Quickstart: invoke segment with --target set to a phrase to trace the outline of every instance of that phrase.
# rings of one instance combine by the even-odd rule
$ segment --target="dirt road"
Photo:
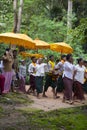
[[[49,98],[47,98],[42,97],[42,94],[40,99],[37,98],[37,97],[30,95],[28,95],[29,97],[30,98],[35,102],[33,103],[28,107],[32,108],[39,109],[46,111],[58,109],[63,108],[67,108],[79,106],[84,105],[84,104],[79,103],[75,102],[75,103],[71,105],[67,103],[63,103],[62,101],[63,95],[64,94],[60,93],[57,95],[61,97],[57,99],[53,99],[53,96],[51,88],[49,86],[49,88],[46,94],[48,97]],[[85,95],[86,99],[85,104],[87,104],[87,94]]]

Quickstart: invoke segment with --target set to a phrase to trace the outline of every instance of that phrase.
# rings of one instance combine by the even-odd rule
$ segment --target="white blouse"
[[[26,77],[26,65],[20,65],[19,68],[19,74],[24,77]]]
[[[35,76],[36,74],[36,65],[35,67],[33,63],[30,63],[28,69],[29,75],[31,75]]]
[[[37,64],[36,67],[36,76],[43,76],[41,77],[45,76],[45,66],[48,64],[42,63],[41,64]]]
[[[64,66],[63,77],[66,77],[70,79],[73,79],[74,71],[75,68],[73,64],[67,61],[65,62],[63,68]]]
[[[75,68],[76,73],[74,79],[76,81],[80,82],[82,85],[84,82],[84,78],[85,70],[86,70],[85,66],[80,67],[82,66],[79,65],[76,65]]]

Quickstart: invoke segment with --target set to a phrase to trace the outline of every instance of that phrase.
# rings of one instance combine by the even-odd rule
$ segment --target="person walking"
[[[41,58],[38,59],[38,64],[36,66],[36,86],[37,98],[40,98],[40,93],[44,92],[43,91],[43,81],[45,74],[45,66],[47,66],[47,64],[45,63],[43,63],[43,59]]]
[[[74,70],[73,59],[71,54],[67,54],[65,63],[64,64],[63,78],[64,89],[63,94],[64,92],[63,101],[64,102],[66,102],[72,104],[73,103],[72,90],[73,82]]]
[[[35,84],[36,70],[36,58],[34,57],[31,58],[32,62],[32,63],[29,64],[28,70],[30,78],[30,87],[28,91],[26,92],[29,93],[32,91],[33,91],[34,96],[35,94],[36,84]]]
[[[20,85],[18,89],[18,90],[23,92],[26,93],[25,83],[26,81],[26,65],[25,60],[21,60],[21,65],[19,67],[19,83],[20,81],[19,85]]]
[[[75,71],[74,82],[74,99],[75,101],[79,100],[80,102],[84,103],[85,98],[84,95],[83,86],[82,86],[84,82],[84,77],[86,69],[86,67],[82,64],[84,63],[82,58],[80,58],[78,59],[78,63],[75,67]]]
[[[45,94],[48,89],[49,86],[52,87],[53,96],[55,99],[55,90],[57,81],[55,77],[55,67],[54,56],[52,55],[49,56],[48,67],[48,73],[46,75],[44,88],[43,93],[43,97],[47,97],[46,94]]]

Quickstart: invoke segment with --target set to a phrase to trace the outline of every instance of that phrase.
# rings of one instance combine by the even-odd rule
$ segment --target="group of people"
[[[73,101],[78,101],[84,103],[85,100],[83,87],[87,85],[87,61],[85,61],[81,58],[80,57],[77,61],[77,63],[75,66],[74,61],[72,55],[72,54],[63,55],[61,56],[61,60],[56,60],[56,63],[54,60],[54,56],[52,55],[49,56],[49,58],[41,58],[31,57],[31,61],[27,68],[26,65],[25,60],[23,60],[21,61],[21,65],[19,65],[17,58],[17,52],[15,49],[12,53],[12,51],[8,49],[4,54],[2,58],[3,64],[1,68],[2,68],[2,73],[0,76],[0,86],[1,90],[1,94],[7,93],[11,90],[14,91],[15,81],[17,80],[19,84],[18,89],[18,90],[23,92],[27,94],[33,93],[37,98],[41,98],[41,93],[43,97],[47,97],[46,93],[49,87],[53,88],[52,89],[53,94],[53,98],[59,98],[58,93],[59,92],[63,92],[63,102],[66,102],[72,104],[75,102]],[[30,86],[27,92],[26,91],[25,87],[26,81],[25,83],[26,77],[28,71],[29,77],[29,84]],[[3,87],[1,87],[1,86],[5,86]]]
[[[84,103],[85,99],[84,95],[83,86],[87,81],[87,62],[80,58],[77,60],[77,64],[75,66],[74,63],[73,58],[71,54],[67,54],[66,56],[62,54],[61,61],[57,60],[56,64],[54,61],[54,57],[53,55],[49,56],[49,61],[46,62],[48,63],[43,63],[43,59],[39,59],[38,62],[35,57],[32,58],[32,62],[29,66],[28,71],[30,74],[30,87],[29,92],[32,89],[35,94],[35,89],[37,92],[37,97],[39,97],[39,94],[42,93],[43,97],[47,97],[46,93],[48,89],[49,85],[50,86],[52,87],[53,97],[55,98],[59,98],[59,96],[57,96],[57,94],[59,91],[63,91],[63,102],[66,102],[71,104],[75,101],[79,101],[83,103]],[[44,86],[43,83],[43,78],[45,81]],[[45,80],[44,78],[45,75]]]
[[[26,66],[24,62],[25,61],[21,61],[21,65],[19,67],[19,62],[17,56],[17,51],[16,49],[12,51],[11,49],[7,48],[3,56],[2,57],[0,67],[0,74],[1,72],[0,77],[0,94],[6,94],[10,92],[10,91],[14,91],[14,89],[16,85],[16,81],[18,81],[17,85],[19,86],[18,89],[24,91],[25,91],[25,81],[24,79],[26,75],[25,71],[26,73]],[[24,74],[22,70],[21,72],[21,67],[23,67],[23,71],[24,69],[25,68]]]

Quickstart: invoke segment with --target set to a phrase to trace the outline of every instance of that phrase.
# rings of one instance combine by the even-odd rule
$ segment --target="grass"
[[[87,108],[85,105],[85,108],[83,107],[65,109],[50,111],[51,112],[47,112],[36,110],[37,111],[33,110],[34,111],[30,110],[29,111],[27,110],[21,110],[22,114],[25,115],[27,120],[28,124],[30,124],[32,130],[86,130],[87,128]]]
[[[87,105],[75,108],[62,109],[50,111],[48,112],[43,112],[45,111],[29,108],[25,105],[28,105],[32,102],[26,95],[15,93],[10,93],[10,94],[3,96],[5,97],[0,98],[0,130],[35,130],[87,130]],[[16,105],[20,106],[19,109],[15,109],[15,105]],[[22,104],[27,107],[21,107],[21,104]]]
[[[10,93],[5,95],[1,98],[0,103],[11,104],[17,105],[18,104],[27,104],[32,103],[32,99],[31,101],[25,94],[17,93]]]

